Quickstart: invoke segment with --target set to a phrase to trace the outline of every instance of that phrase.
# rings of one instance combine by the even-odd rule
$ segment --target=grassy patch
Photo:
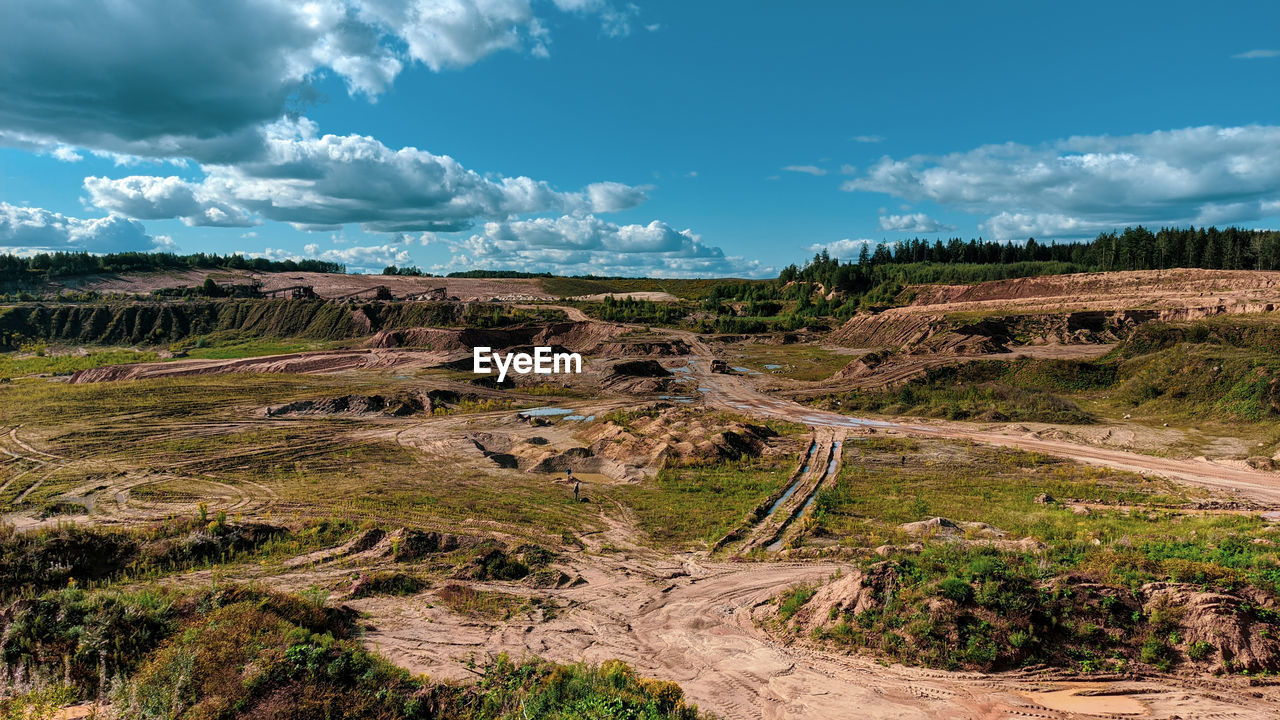
[[[507,620],[522,609],[531,609],[537,603],[535,599],[498,591],[481,590],[458,584],[449,584],[439,589],[435,594],[440,604],[452,611],[459,614],[491,620]]]
[[[592,524],[592,513],[545,479],[514,471],[487,472],[433,462],[388,437],[364,435],[367,423],[341,417],[300,417],[285,423],[263,423],[258,414],[264,406],[350,393],[387,394],[417,382],[370,373],[338,376],[252,375],[195,376],[129,382],[80,385],[27,381],[0,386],[0,414],[11,424],[24,424],[23,435],[52,451],[77,460],[55,469],[28,473],[6,490],[0,502],[14,502],[18,493],[49,473],[23,504],[33,508],[80,484],[107,485],[123,477],[146,481],[137,490],[146,499],[190,503],[182,487],[212,489],[211,483],[223,483],[250,497],[286,505],[291,522],[332,517],[444,530],[465,523],[533,538],[581,531]],[[503,401],[464,401],[450,412],[478,412],[515,407]],[[14,462],[0,472],[16,474],[24,469]],[[276,497],[264,496],[265,485]]]
[[[803,344],[781,345],[772,345],[760,343],[748,343],[733,346],[724,353],[731,365],[747,367],[763,373],[803,381],[816,381],[825,379],[844,368],[853,358],[850,356],[831,352],[815,346]],[[769,365],[778,367],[765,367]]]
[[[1099,580],[1130,588],[1155,580],[1177,580],[1230,588],[1251,583],[1272,592],[1280,591],[1280,559],[1273,544],[1251,542],[1272,536],[1263,518],[1245,513],[1201,513],[1178,509],[1203,494],[1160,479],[1092,467],[1025,452],[920,440],[913,450],[887,443],[866,447],[851,439],[845,447],[845,463],[836,486],[821,492],[816,502],[814,536],[833,538],[845,544],[867,547],[912,540],[897,526],[937,516],[960,522],[984,522],[1006,532],[1010,538],[1029,537],[1047,544],[1046,557],[1057,572],[1085,572]],[[1059,501],[1043,505],[1035,499],[1044,493]]]
[[[815,402],[822,407],[849,413],[863,412],[940,417],[955,420],[1002,421],[1030,421],[1066,424],[1082,424],[1094,422],[1094,417],[1082,409],[1073,401],[1047,391],[1013,384],[1002,378],[1008,370],[1003,363],[974,363],[929,369],[925,376],[895,387],[867,390],[857,390],[828,396]]]
[[[784,591],[778,598],[779,605],[778,616],[784,622],[788,620],[815,595],[816,589],[810,585],[803,585]]]
[[[900,662],[946,668],[991,671],[1029,665],[1046,664],[1086,672],[1126,672],[1134,662],[1168,671],[1181,657],[1174,647],[1184,643],[1175,631],[1175,614],[1145,605],[1137,588],[1111,582],[1087,572],[1064,573],[1061,567],[1046,566],[1045,559],[1033,553],[1003,552],[997,549],[942,543],[928,545],[920,554],[896,556],[892,560],[863,563],[864,583],[872,600],[861,610],[833,609],[814,633],[817,638],[846,647],[869,650]],[[1263,634],[1280,630],[1274,615],[1243,607],[1241,621],[1253,624]],[[1194,660],[1206,657],[1213,648],[1204,643],[1185,645],[1185,653]]]
[[[50,351],[46,350],[41,354],[21,352],[0,353],[0,380],[17,378],[32,375],[70,375],[80,370],[110,365],[154,361],[159,358],[155,352],[120,349],[110,349],[77,354],[68,352]]]
[[[1123,408],[1150,416],[1225,420],[1250,423],[1275,422],[1280,416],[1280,361],[1273,355],[1250,349],[1230,349],[1181,345],[1127,361],[1124,368],[1125,380],[1117,389],[1115,399]]]
[[[341,521],[318,521],[294,529],[258,523],[237,523],[222,512],[207,512],[202,508],[197,516],[173,519],[129,529],[94,527],[66,524],[46,529],[19,533],[6,526],[0,526],[0,599],[18,596],[31,596],[50,589],[68,586],[93,587],[124,579],[136,580],[222,563],[252,561],[262,562],[295,555],[339,542],[355,531],[355,526]]]
[[[177,345],[174,349],[183,351],[188,357],[198,359],[235,359],[339,348],[349,343],[345,341],[322,341],[295,339],[241,338],[235,337],[224,339],[201,337],[192,342]]]
[[[784,484],[798,460],[797,456],[789,455],[696,466],[671,467],[661,470],[655,479],[628,486],[620,486],[612,491],[613,496],[634,510],[639,526],[659,545],[684,547],[716,540],[735,527],[759,502]]]

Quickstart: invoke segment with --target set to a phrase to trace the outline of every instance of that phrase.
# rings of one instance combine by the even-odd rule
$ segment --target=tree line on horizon
[[[1188,268],[1243,270],[1280,270],[1280,231],[1209,227],[1163,228],[1155,233],[1139,225],[1119,232],[1100,233],[1094,240],[1065,243],[1043,243],[1031,238],[1024,243],[953,239],[932,241],[918,238],[863,247],[857,259],[844,261],[823,250],[802,266],[792,264],[782,270],[777,280],[784,286],[795,282],[821,284],[826,290],[874,296],[890,292],[893,286],[938,282],[961,283],[1063,273]],[[0,254],[0,284],[31,285],[51,279],[98,274],[196,269],[240,269],[264,272],[303,271],[325,273],[346,273],[345,264],[315,259],[281,260],[209,253],[124,252],[120,253],[57,252],[28,255]],[[715,287],[712,293],[720,298],[765,301],[787,296],[757,281]],[[552,273],[491,270],[450,272],[446,277],[477,278],[550,278]],[[383,270],[384,275],[432,276],[418,268],[390,266]],[[585,275],[575,278],[609,280],[602,276]]]
[[[14,254],[0,254],[0,283],[13,284],[33,284],[52,279],[87,275],[198,269],[239,269],[263,272],[293,272],[344,273],[346,268],[344,264],[314,259],[290,260],[272,260],[264,258],[252,258],[237,254],[223,255],[208,253],[181,255],[164,252],[132,252],[97,254],[85,252],[56,252],[21,256]]]
[[[864,245],[857,259],[844,262],[823,250],[801,268],[793,264],[783,269],[779,276],[780,283],[819,283],[829,290],[862,293],[893,282],[900,285],[944,282],[965,283],[1049,274],[1190,268],[1237,270],[1280,270],[1280,231],[1235,228],[1163,228],[1155,232],[1139,225],[1119,232],[1100,233],[1094,240],[1069,243],[1041,243],[1032,238],[1022,244],[955,238],[931,242],[918,238],[876,246],[874,252]]]

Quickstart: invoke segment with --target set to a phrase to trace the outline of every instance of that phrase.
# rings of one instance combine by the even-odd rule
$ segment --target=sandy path
[[[769,564],[702,563],[690,556],[666,559],[637,549],[623,554],[579,557],[569,563],[588,583],[575,588],[542,591],[562,608],[549,621],[527,616],[500,623],[460,617],[430,602],[430,596],[370,598],[349,603],[367,614],[374,629],[366,634],[366,643],[399,665],[438,677],[468,678],[471,672],[460,664],[467,659],[481,661],[497,653],[530,654],[565,662],[623,659],[646,675],[680,682],[693,702],[728,719],[833,718],[1043,718],[1053,720],[1098,716],[1123,717],[1116,710],[1139,708],[1141,718],[1271,718],[1280,716],[1280,693],[1242,687],[1241,681],[1194,680],[1073,682],[1026,674],[953,673],[879,664],[867,658],[829,653],[800,643],[783,644],[756,623],[768,614],[768,602],[786,586],[822,580],[841,567],[833,564]],[[631,531],[614,529],[618,541]],[[1071,695],[1078,689],[1103,695]],[[511,592],[509,585],[490,588]]]
[[[710,391],[703,394],[710,404],[741,413],[800,422],[813,427],[870,428],[907,434],[967,440],[980,443],[1042,453],[1121,470],[1154,474],[1233,494],[1268,505],[1280,506],[1280,473],[1241,469],[1201,460],[1172,459],[1025,435],[1012,435],[976,429],[962,424],[931,421],[902,422],[865,419],[814,409],[786,400],[765,395],[752,387],[746,379],[736,376],[701,373],[703,363],[697,363],[700,386]]]

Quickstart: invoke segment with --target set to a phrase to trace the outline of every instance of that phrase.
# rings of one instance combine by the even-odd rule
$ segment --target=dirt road
[[[580,554],[568,562],[587,582],[579,587],[544,591],[560,608],[552,617],[529,615],[502,622],[463,618],[422,597],[376,597],[351,602],[376,628],[365,635],[368,644],[400,666],[437,677],[468,678],[465,659],[480,661],[497,653],[530,654],[565,662],[623,659],[643,674],[679,682],[693,701],[729,720],[772,720],[786,718],[939,718],[946,719],[1067,718],[1137,716],[1153,718],[1270,718],[1280,716],[1280,693],[1252,694],[1266,688],[1250,689],[1237,680],[1164,680],[1056,681],[1043,675],[955,673],[883,665],[865,658],[830,653],[773,637],[764,625],[771,599],[789,585],[819,581],[842,568],[837,564],[709,563],[692,556],[665,557],[630,544],[636,530],[619,523],[610,509],[610,529],[591,543],[598,549],[605,541],[623,552]],[[510,585],[490,588],[510,592]]]
[[[702,372],[703,362],[695,363],[704,397],[710,404],[744,414],[795,421],[814,427],[867,428],[913,435],[960,439],[992,445],[1042,453],[1121,470],[1154,474],[1232,494],[1266,505],[1280,507],[1280,473],[1239,469],[1202,460],[1172,459],[1037,437],[1028,434],[1016,435],[980,430],[970,425],[932,421],[899,422],[858,418],[815,409],[759,392],[743,377]]]

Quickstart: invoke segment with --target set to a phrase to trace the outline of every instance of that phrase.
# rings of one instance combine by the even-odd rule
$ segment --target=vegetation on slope
[[[812,401],[823,408],[849,413],[876,413],[938,417],[959,420],[1040,422],[1079,424],[1095,422],[1099,415],[1131,414],[1142,419],[1179,419],[1258,424],[1275,423],[1280,413],[1280,324],[1269,318],[1230,317],[1175,323],[1149,323],[1140,326],[1110,354],[1092,361],[1020,358],[1012,361],[982,360],[928,370],[923,376],[895,386],[835,393]]]
[[[781,489],[798,458],[794,456],[764,457],[686,466],[663,468],[654,479],[617,488],[613,494],[632,509],[641,528],[658,544],[685,547],[695,544],[713,542],[734,528],[761,500]]]
[[[1194,493],[1166,481],[1084,466],[1030,453],[937,441],[882,439],[850,440],[845,449],[846,463],[835,486],[820,493],[798,547],[830,545],[867,549],[859,562],[863,595],[827,616],[806,617],[803,608],[815,594],[790,592],[779,598],[781,620],[791,628],[793,615],[820,640],[852,649],[866,649],[899,661],[940,667],[991,670],[1047,663],[1083,671],[1124,671],[1137,662],[1166,670],[1179,659],[1207,650],[1178,634],[1183,610],[1151,602],[1160,582],[1185,583],[1199,592],[1233,594],[1214,601],[1224,608],[1239,603],[1232,621],[1263,638],[1280,636],[1280,615],[1268,610],[1280,593],[1280,567],[1275,528],[1255,514],[1197,509]],[[1280,654],[1243,657],[1233,666],[1230,648],[1221,656],[1230,672],[1280,663]],[[909,524],[940,516],[954,522],[922,533]]]
[[[1073,401],[1016,379],[1017,371],[1000,361],[977,361],[927,370],[924,376],[894,387],[850,391],[830,395],[814,402],[821,407],[847,413],[868,412],[994,422],[1015,421],[1084,424],[1095,422],[1094,416],[1083,410]],[[1087,382],[1088,374],[1082,374],[1077,382]]]
[[[468,686],[436,683],[410,675],[360,646],[352,613],[326,607],[313,599],[234,585],[187,592],[154,589],[86,591],[72,587],[13,604],[0,615],[3,634],[0,651],[7,678],[20,668],[25,678],[62,686],[62,700],[103,698],[129,717],[178,719],[251,718],[267,720],[319,717],[358,720],[451,718],[481,720],[532,717],[569,720],[584,718],[614,719],[695,720],[703,715],[686,704],[678,684],[638,677],[628,666],[612,660],[601,665],[558,665],[531,658],[517,663],[503,655],[484,667],[479,682]],[[0,716],[32,718],[30,696],[0,700]]]
[[[221,339],[293,339],[337,341],[370,335],[384,329],[415,327],[502,327],[533,321],[552,321],[565,318],[562,310],[535,310],[438,302],[374,303],[337,303],[318,300],[201,300],[186,302],[141,303],[112,302],[62,305],[37,303],[0,308],[0,349],[39,341],[105,345],[168,344],[210,336]]]

